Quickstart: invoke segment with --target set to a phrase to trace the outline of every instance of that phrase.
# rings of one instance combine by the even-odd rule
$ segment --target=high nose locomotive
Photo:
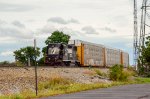
[[[75,65],[79,65],[79,61],[78,63],[76,55],[77,47],[73,44],[67,44],[67,45],[59,43],[52,43],[48,45],[47,48],[45,60],[45,62],[47,65],[54,66],[54,65],[57,66],[61,66],[65,65],[66,66]]]

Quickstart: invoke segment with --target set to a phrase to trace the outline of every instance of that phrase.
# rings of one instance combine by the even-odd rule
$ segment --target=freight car
[[[45,63],[51,65],[65,65],[69,66],[73,64],[79,66],[85,66],[110,67],[115,64],[121,64],[125,66],[123,67],[127,67],[129,64],[129,54],[121,50],[108,47],[105,46],[100,44],[96,44],[79,40],[71,40],[67,45],[61,44],[55,43],[57,44],[49,44],[47,47],[47,52],[45,60]]]

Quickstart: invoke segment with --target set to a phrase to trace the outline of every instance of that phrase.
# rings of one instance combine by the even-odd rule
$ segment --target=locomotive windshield
[[[51,54],[59,54],[60,49],[57,47],[52,47],[54,48],[49,48],[48,51],[49,56]]]

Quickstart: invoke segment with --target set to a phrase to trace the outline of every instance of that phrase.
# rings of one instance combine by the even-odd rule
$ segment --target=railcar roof
[[[115,48],[108,46],[100,44],[92,43],[93,42],[84,41],[76,39],[75,41],[77,41],[81,42],[85,44],[89,44],[99,46],[106,47],[104,48],[115,50],[122,52],[126,53],[128,53],[120,49]],[[70,40],[73,41],[75,40]]]

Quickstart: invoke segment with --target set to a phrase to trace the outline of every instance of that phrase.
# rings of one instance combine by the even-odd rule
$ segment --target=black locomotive
[[[75,65],[79,65],[79,61],[78,63],[76,52],[77,52],[77,48],[76,46],[72,44],[69,44],[65,45],[67,44],[55,43],[51,43],[53,44],[49,44],[47,47],[46,55],[45,59],[45,63],[50,66],[66,66]]]

